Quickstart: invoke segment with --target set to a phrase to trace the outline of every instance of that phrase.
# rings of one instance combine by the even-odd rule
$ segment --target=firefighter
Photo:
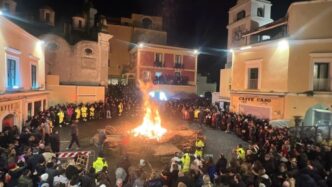
[[[108,167],[108,165],[105,159],[104,158],[103,154],[99,154],[99,155],[95,161],[93,163],[93,168],[95,169],[95,173],[97,173],[101,171],[104,167]]]
[[[241,144],[239,144],[236,149],[236,151],[237,159],[244,160],[245,158],[245,151]]]
[[[120,102],[118,105],[118,113],[119,111],[118,116],[121,116],[123,111],[123,105],[121,101]]]
[[[94,119],[95,113],[95,109],[93,104],[92,103],[89,109],[89,118],[90,120]]]
[[[80,120],[81,115],[81,111],[78,105],[75,110],[75,116],[76,120]]]
[[[190,164],[191,160],[190,154],[188,152],[184,154],[183,155],[181,159],[182,165],[182,171],[181,169],[182,173],[183,173],[185,174],[189,172],[190,168]]]
[[[87,120],[87,107],[83,104],[81,108],[81,112],[83,120],[85,123]]]
[[[205,146],[203,139],[203,137],[199,136],[198,136],[195,143],[196,150],[195,151],[195,156],[201,156],[199,157],[203,158],[203,150]]]
[[[61,128],[62,127],[64,120],[64,112],[60,109],[62,108],[60,108],[57,114],[59,122],[58,120],[58,123]]]

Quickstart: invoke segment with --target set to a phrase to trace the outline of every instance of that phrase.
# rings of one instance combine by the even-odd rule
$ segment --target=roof
[[[51,7],[52,6],[46,5],[43,6],[39,9],[47,9],[53,11],[55,10]]]
[[[245,36],[256,34],[259,33],[263,31],[269,30],[280,26],[282,25],[286,25],[288,23],[288,19],[287,17],[283,17],[283,18],[277,20],[271,23],[265,25],[254,30],[250,31],[247,32],[242,35]]]
[[[194,49],[185,48],[177,47],[166,45],[154,44],[148,43],[144,43],[144,47],[153,48],[157,48],[161,49],[160,48],[164,49],[175,50],[190,51],[194,51]],[[134,48],[135,49],[139,47],[137,44]]]

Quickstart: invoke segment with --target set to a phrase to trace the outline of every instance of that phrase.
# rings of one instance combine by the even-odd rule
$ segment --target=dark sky
[[[168,44],[178,46],[192,48],[199,48],[204,55],[200,55],[199,62],[199,72],[205,74],[209,74],[211,79],[217,81],[219,78],[219,71],[223,66],[225,62],[225,53],[221,51],[227,47],[227,31],[226,26],[228,22],[228,10],[236,4],[236,0],[93,0],[95,6],[101,14],[113,17],[130,16],[131,13],[138,13],[152,15],[163,16],[164,20],[164,26],[168,33]],[[32,7],[36,7],[47,4],[52,6],[57,11],[64,13],[78,12],[84,1],[82,0],[16,0]],[[272,4],[272,18],[275,20],[285,16],[288,7],[292,2],[300,0],[271,0]]]

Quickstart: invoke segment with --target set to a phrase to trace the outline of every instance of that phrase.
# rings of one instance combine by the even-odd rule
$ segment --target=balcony
[[[155,76],[153,82],[154,84],[158,84],[175,85],[189,85],[188,82],[189,80],[187,76],[178,76],[166,75],[163,75],[159,76]]]
[[[154,64],[155,67],[164,67],[164,63],[160,61],[155,61]]]
[[[258,89],[258,79],[249,79],[248,84],[248,89]]]
[[[174,68],[179,69],[183,69],[184,68],[184,64],[180,63],[175,63]]]
[[[318,79],[314,79],[313,83],[313,87],[314,91],[331,91],[331,79],[329,78],[322,78]]]

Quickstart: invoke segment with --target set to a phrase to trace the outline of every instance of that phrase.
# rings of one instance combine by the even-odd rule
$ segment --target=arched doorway
[[[14,125],[14,120],[15,116],[13,114],[9,114],[5,116],[2,121],[2,128],[1,128],[3,132],[5,129],[15,126]]]

